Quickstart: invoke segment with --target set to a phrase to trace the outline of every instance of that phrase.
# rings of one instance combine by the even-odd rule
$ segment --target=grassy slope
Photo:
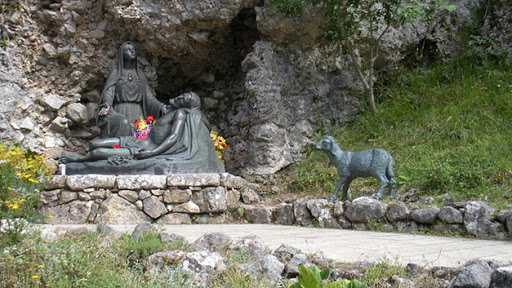
[[[475,59],[467,57],[443,64],[438,64],[425,70],[404,73],[392,79],[392,83],[381,89],[380,94],[387,98],[382,102],[376,115],[362,113],[354,122],[340,130],[331,132],[343,150],[356,150],[381,147],[391,152],[395,159],[395,171],[397,175],[399,194],[414,188],[418,190],[418,195],[438,195],[449,193],[454,201],[473,200],[483,200],[498,208],[508,207],[512,202],[512,143],[512,74],[509,68],[488,62],[476,64]],[[323,197],[332,192],[337,178],[335,169],[329,164],[325,155],[308,146],[304,151],[306,155],[302,163],[289,167],[284,173],[293,191]],[[351,186],[352,197],[373,192],[378,187],[375,180],[355,180]]]

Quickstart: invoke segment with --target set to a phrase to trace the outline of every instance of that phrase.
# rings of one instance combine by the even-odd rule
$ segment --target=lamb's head
[[[326,136],[318,142],[315,146],[316,149],[320,150],[327,151],[331,150],[332,147],[334,142],[334,138],[331,136]]]

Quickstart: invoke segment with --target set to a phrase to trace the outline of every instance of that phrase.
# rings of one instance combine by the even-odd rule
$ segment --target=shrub
[[[351,280],[345,279],[340,282],[335,281],[329,283],[328,279],[330,272],[328,268],[320,271],[316,266],[312,265],[307,268],[301,264],[299,267],[299,272],[298,281],[290,285],[289,288],[354,288],[367,288],[369,287],[355,279]]]
[[[18,242],[22,236],[21,232],[25,229],[28,223],[26,220],[31,221],[37,217],[35,210],[39,202],[39,192],[42,188],[47,176],[53,172],[42,156],[35,155],[29,148],[24,150],[18,145],[11,145],[8,143],[0,142],[0,217],[2,221],[0,231],[3,235],[0,238],[0,247],[8,246]]]
[[[126,234],[121,237],[119,246],[126,256],[133,254],[137,259],[141,259],[160,251],[163,251],[165,247],[165,244],[161,242],[157,234],[152,231],[148,232],[144,232],[142,236],[144,236],[134,240],[130,236]]]

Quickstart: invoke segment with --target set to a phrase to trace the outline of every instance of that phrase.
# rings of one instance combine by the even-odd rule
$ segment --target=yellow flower
[[[42,265],[38,265],[37,268],[44,268],[45,266],[41,264]]]
[[[13,204],[9,204],[8,207],[9,208],[13,210],[17,210],[19,208],[19,204],[18,201],[14,201],[14,202]]]
[[[53,215],[52,214],[48,214],[47,217],[49,218],[53,218]]]
[[[224,138],[220,136],[218,138],[217,136],[216,143],[216,148],[220,150],[223,150],[227,148],[227,144]]]
[[[34,275],[30,277],[33,279],[36,279],[40,277],[38,275]]]

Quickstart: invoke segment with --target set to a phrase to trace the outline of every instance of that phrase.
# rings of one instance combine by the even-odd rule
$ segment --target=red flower
[[[133,127],[138,128],[139,126],[139,124],[137,123],[133,125],[135,126]]]
[[[154,121],[154,117],[152,116],[148,116],[147,119],[148,122],[145,123],[153,122]]]
[[[134,119],[134,123],[137,123],[139,121],[136,119]]]
[[[118,144],[117,144],[113,146],[113,149],[118,149],[122,147]]]

